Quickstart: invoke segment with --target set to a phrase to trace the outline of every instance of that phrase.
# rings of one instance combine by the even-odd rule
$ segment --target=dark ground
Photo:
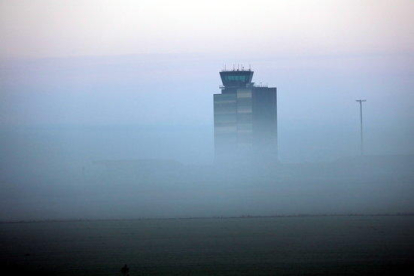
[[[402,274],[402,269],[414,270],[414,216],[311,216],[305,217],[220,218],[202,219],[162,219],[45,222],[0,223],[0,258],[1,270],[13,269],[13,275],[32,275],[36,272],[46,275],[121,275],[120,270],[124,264],[128,264],[131,275],[397,275]]]

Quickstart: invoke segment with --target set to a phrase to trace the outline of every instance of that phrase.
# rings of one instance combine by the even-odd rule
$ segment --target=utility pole
[[[363,137],[363,122],[362,103],[367,101],[365,100],[359,99],[361,100],[356,100],[356,102],[359,102],[360,106],[360,135],[361,143],[360,147],[361,147],[360,149],[361,155],[364,155]]]

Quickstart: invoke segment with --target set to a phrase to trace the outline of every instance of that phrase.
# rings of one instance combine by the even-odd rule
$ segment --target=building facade
[[[238,70],[226,71],[220,72],[222,82],[221,93],[214,95],[214,122],[215,154],[217,159],[236,158],[266,159],[277,160],[277,90],[273,87],[256,86],[252,81],[254,71],[248,70]]]

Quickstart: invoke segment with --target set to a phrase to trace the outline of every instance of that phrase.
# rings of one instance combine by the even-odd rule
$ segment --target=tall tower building
[[[233,70],[229,71],[225,70],[220,72],[222,83],[220,94],[214,94],[214,125],[215,151],[216,159],[227,159],[242,158],[254,160],[277,160],[277,91],[275,87],[256,86],[252,81],[254,71],[244,70]]]

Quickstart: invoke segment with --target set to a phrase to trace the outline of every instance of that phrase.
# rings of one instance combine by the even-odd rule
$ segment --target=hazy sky
[[[0,5],[0,32],[1,36],[0,57],[64,57],[90,55],[111,55],[157,53],[227,53],[263,55],[298,54],[401,53],[412,52],[414,48],[414,26],[413,22],[414,2],[410,0],[333,0],[245,1],[241,0],[218,1],[214,0],[204,1],[177,0],[173,1],[147,0],[69,0],[65,1],[45,0],[1,0]]]
[[[120,198],[129,190],[123,190],[121,182],[94,171],[95,160],[170,159],[187,164],[211,164],[214,157],[213,94],[220,93],[219,71],[226,65],[229,69],[235,64],[251,65],[254,72],[253,82],[278,88],[278,156],[281,162],[307,162],[335,160],[348,156],[360,156],[359,106],[354,100],[364,98],[365,154],[371,155],[414,154],[414,0],[307,0],[205,1],[43,0],[0,0],[0,185],[6,192],[0,198],[0,218],[77,218],[87,216],[93,217],[117,215]],[[387,208],[382,196],[395,196],[388,201],[390,213],[411,210],[411,177],[391,173],[386,188],[375,188],[380,212]],[[146,202],[156,205],[171,196],[171,187],[155,185],[143,172],[141,185],[130,175],[130,184],[141,192],[122,199],[124,214],[142,209]],[[306,187],[296,201],[325,206],[345,206],[348,212],[355,212],[354,199],[365,207],[367,197],[359,197],[359,190],[324,194],[327,205],[318,199],[320,189],[310,196]],[[198,194],[173,194],[171,201],[159,210],[172,216],[194,210],[192,200],[198,200],[207,189]],[[279,199],[259,187],[257,193],[268,197],[253,197],[262,208],[280,203],[296,205],[289,192],[280,194],[279,186],[275,186]],[[192,169],[186,170],[188,187],[200,184],[210,189],[227,183],[227,177],[214,181],[207,172],[203,181],[191,180]],[[234,190],[227,194],[213,193],[206,199],[218,198],[227,203]],[[326,182],[328,186],[347,188],[347,172],[342,182]],[[235,198],[244,206],[250,196],[250,190],[245,190],[245,195]],[[92,180],[89,199],[87,182],[79,181],[89,174]],[[253,187],[262,181],[259,177],[245,182]],[[363,187],[357,174],[351,187]],[[289,186],[282,172],[278,183]],[[188,205],[176,204],[184,198],[191,199]],[[147,192],[145,184],[155,188],[154,193]],[[217,208],[214,199],[206,207]],[[165,183],[177,183],[165,176]],[[316,176],[308,178],[317,183],[320,179]],[[372,179],[379,180],[379,174],[375,174]],[[62,194],[70,195],[61,201]],[[102,188],[102,182],[111,188]],[[291,174],[302,176],[300,171]]]
[[[414,152],[414,1],[407,0],[281,1],[180,1],[108,1],[0,0],[0,126],[30,125],[151,125],[168,126],[185,125],[206,126],[212,135],[213,113],[213,93],[219,93],[220,80],[218,73],[226,63],[228,69],[234,64],[251,65],[255,73],[253,81],[278,87],[278,112],[280,147],[289,152],[296,151],[301,154],[307,149],[312,156],[314,142],[324,151],[332,141],[336,141],[334,148],[346,140],[352,140],[355,146],[359,138],[359,109],[354,99],[364,98],[368,100],[364,107],[367,143],[373,145],[372,153],[389,153]]]

